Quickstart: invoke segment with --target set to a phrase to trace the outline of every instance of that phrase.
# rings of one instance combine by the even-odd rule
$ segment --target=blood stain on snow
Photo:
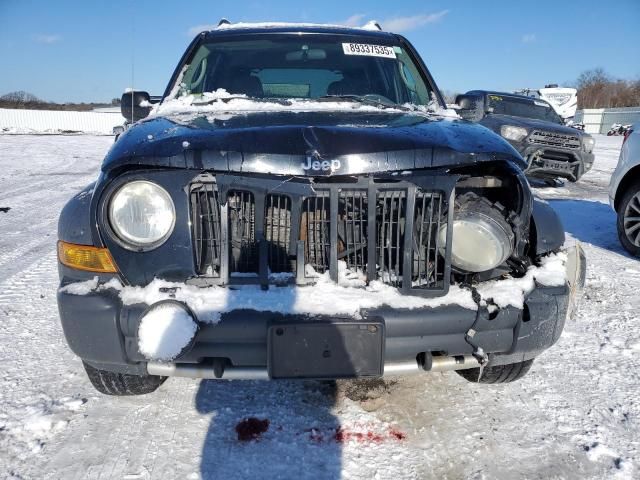
[[[395,429],[391,429],[389,432],[390,436],[398,440],[404,440],[406,439],[406,435],[405,433]]]
[[[259,439],[261,435],[268,430],[270,422],[268,419],[259,419],[254,417],[250,417],[244,419],[237,424],[235,428],[239,441],[246,442]]]
[[[396,429],[391,429],[387,432],[379,433],[370,430],[362,431],[355,431],[339,427],[336,431],[333,438],[338,443],[344,443],[352,440],[361,443],[381,443],[391,439],[401,441],[406,439],[406,434]]]

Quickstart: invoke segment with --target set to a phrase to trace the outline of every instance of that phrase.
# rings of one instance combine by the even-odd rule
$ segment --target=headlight
[[[593,151],[595,144],[595,140],[593,137],[589,136],[584,136],[583,139],[583,143],[585,152],[590,153]]]
[[[463,212],[456,215],[453,224],[451,259],[452,265],[461,270],[476,273],[492,270],[508,259],[512,252],[512,236],[497,220],[483,213]],[[443,226],[439,233],[440,246],[446,245],[447,227]]]
[[[524,128],[515,126],[507,125],[503,125],[500,130],[501,136],[508,140],[516,141],[520,141],[524,139],[528,134],[527,130]]]
[[[117,237],[130,246],[148,248],[157,246],[164,242],[172,232],[175,221],[175,210],[173,202],[169,194],[161,187],[154,183],[147,181],[132,181],[120,187],[112,197],[109,204],[109,222]]]

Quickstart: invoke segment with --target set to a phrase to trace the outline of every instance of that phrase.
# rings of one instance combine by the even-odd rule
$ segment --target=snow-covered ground
[[[395,478],[638,478],[640,474],[640,303],[640,263],[623,253],[615,233],[615,217],[606,202],[606,186],[620,149],[620,137],[597,137],[595,168],[577,184],[562,188],[537,190],[562,214],[568,234],[584,243],[589,263],[585,296],[575,319],[567,324],[560,342],[536,361],[529,375],[518,383],[499,387],[470,384],[454,373],[428,374],[380,382],[223,382],[170,379],[154,394],[136,398],[111,398],[95,393],[86,378],[80,362],[66,347],[59,324],[55,300],[57,285],[55,246],[57,216],[65,200],[96,177],[101,158],[113,139],[89,136],[0,136],[0,207],[11,208],[0,215],[0,478],[110,479],[185,478]],[[264,431],[258,441],[239,442],[236,427],[249,416],[270,422],[256,422]]]

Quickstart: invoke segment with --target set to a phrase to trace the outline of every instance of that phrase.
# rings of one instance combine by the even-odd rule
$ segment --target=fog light
[[[117,269],[113,260],[109,252],[106,248],[100,248],[92,246],[80,245],[59,241],[58,244],[58,258],[61,263],[68,267],[80,270],[102,273],[117,273]]]
[[[173,300],[165,300],[150,307],[143,315],[138,328],[138,344],[139,350],[148,360],[171,361],[188,351],[191,347],[198,329],[198,325],[193,315],[186,305]]]

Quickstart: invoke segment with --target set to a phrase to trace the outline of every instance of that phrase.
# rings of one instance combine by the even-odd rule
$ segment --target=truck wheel
[[[640,257],[640,181],[637,181],[627,188],[619,204],[617,214],[617,229],[619,238],[623,246],[628,252],[637,257]]]
[[[84,362],[83,363],[89,379],[96,390],[105,395],[123,396],[148,394],[154,391],[165,381],[167,377],[149,375],[143,376],[119,373],[98,369]]]
[[[455,371],[462,377],[471,382],[488,384],[507,383],[515,381],[523,377],[529,370],[533,363],[533,359],[525,361],[510,364],[484,367],[481,377],[479,368],[460,370]]]

